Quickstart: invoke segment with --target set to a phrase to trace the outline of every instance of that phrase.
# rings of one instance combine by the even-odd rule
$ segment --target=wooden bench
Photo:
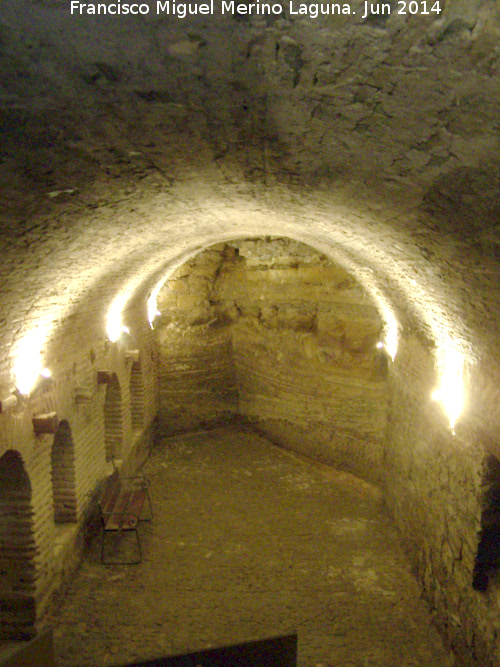
[[[142,562],[142,551],[137,528],[141,520],[152,520],[152,508],[149,493],[149,481],[144,477],[139,476],[131,477],[120,477],[119,472],[116,468],[112,475],[108,477],[98,497],[98,504],[100,511],[102,526],[101,561],[105,564],[134,564]],[[105,542],[107,533],[115,533],[121,537],[124,532],[134,532],[136,537],[138,558],[124,561],[106,560],[105,555]],[[149,511],[147,517],[142,517],[143,506],[148,503]]]

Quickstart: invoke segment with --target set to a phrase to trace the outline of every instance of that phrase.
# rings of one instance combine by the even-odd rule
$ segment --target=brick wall
[[[46,347],[45,362],[52,372],[54,386],[22,400],[16,407],[1,414],[0,444],[4,457],[0,459],[0,497],[6,499],[0,510],[2,550],[8,561],[2,571],[18,572],[10,560],[11,538],[19,533],[5,517],[11,508],[7,483],[12,465],[12,456],[20,458],[18,468],[22,472],[26,530],[29,523],[31,533],[23,533],[29,553],[29,589],[22,591],[22,602],[11,605],[8,579],[4,578],[0,591],[0,627],[4,627],[4,636],[28,636],[40,622],[54,592],[77,564],[83,547],[84,526],[92,506],[90,495],[108,471],[106,460],[106,447],[113,445],[115,458],[133,459],[136,446],[143,448],[149,443],[151,422],[156,412],[156,388],[155,349],[142,304],[127,311],[127,322],[139,341],[121,340],[114,344],[105,341],[98,322],[83,333],[78,329],[61,330],[60,337],[54,337]],[[33,414],[57,411],[60,422],[56,433],[36,436],[31,421]],[[98,371],[108,372],[113,380],[108,398],[109,385],[98,384]],[[138,349],[139,359],[135,363],[127,353],[132,348]],[[137,418],[132,425],[132,412]]]
[[[441,16],[392,15],[378,24],[356,17],[332,22],[331,17],[276,21],[190,18],[167,27],[160,16],[133,32],[120,22],[76,23],[63,2],[4,2],[0,59],[5,88],[2,104],[0,385],[3,396],[12,389],[14,348],[33,324],[46,323],[50,330],[45,362],[57,378],[54,393],[0,418],[0,454],[12,449],[20,453],[33,486],[32,502],[42,588],[49,590],[62,566],[53,555],[52,437],[33,437],[31,413],[55,408],[69,424],[73,435],[77,521],[82,522],[89,493],[105,473],[104,418],[105,389],[95,384],[98,369],[116,374],[122,393],[123,456],[132,451],[136,436],[130,428],[130,368],[121,345],[105,345],[104,313],[120,289],[146,291],[173,261],[203,247],[231,238],[272,233],[304,239],[334,257],[339,254],[363,271],[367,286],[376,286],[395,307],[403,329],[448,334],[471,348],[478,366],[471,377],[470,409],[498,450],[500,365],[498,342],[498,202],[499,198],[498,85],[498,13],[496,3],[447,1]],[[233,411],[238,381],[249,417],[266,414],[265,429],[275,437],[307,442],[308,451],[361,471],[379,468],[380,449],[374,438],[381,424],[377,380],[358,388],[353,378],[345,378],[346,402],[335,401],[338,339],[324,346],[319,331],[288,333],[298,352],[294,374],[285,363],[276,365],[285,382],[273,378],[281,332],[259,323],[258,336],[274,335],[268,364],[253,368],[244,356],[257,351],[244,326],[239,333],[242,355],[232,368],[222,330],[200,329],[211,321],[201,318],[197,334],[206,336],[206,346],[192,342],[198,367],[225,356],[226,365],[184,384],[179,381],[167,395],[177,397],[183,385],[205,415],[223,415],[228,400]],[[441,518],[447,491],[435,491],[435,470],[450,481],[454,505],[477,517],[477,483],[459,492],[451,476],[474,478],[483,455],[474,448],[484,437],[474,426],[464,449],[451,447],[440,416],[418,397],[432,388],[428,354],[415,352],[396,360],[391,415],[391,439],[385,463],[392,475],[392,505],[409,543],[423,544],[413,506],[428,507]],[[125,313],[139,346],[145,387],[145,432],[156,411],[154,346],[139,304]],[[470,608],[478,623],[499,611],[495,598],[482,597]],[[325,380],[314,401],[309,370],[303,353]],[[416,452],[415,473],[422,472],[422,484],[408,478],[408,451]],[[316,418],[321,402],[335,415],[335,424]],[[433,572],[439,572],[438,530],[433,531]],[[291,420],[282,416],[293,386],[303,398],[290,402]],[[182,56],[187,33],[199,36]],[[214,402],[223,384],[229,391],[226,401]],[[355,419],[355,433],[345,426],[349,414]],[[203,393],[208,381],[219,391]]]

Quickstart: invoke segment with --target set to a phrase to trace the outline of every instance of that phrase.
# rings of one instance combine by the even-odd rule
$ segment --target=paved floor
[[[299,667],[448,667],[455,664],[433,628],[394,531],[384,513],[378,491],[350,475],[307,463],[277,448],[251,432],[223,429],[165,440],[154,448],[142,471],[151,479],[155,519],[141,525],[144,559],[141,565],[104,566],[99,563],[98,540],[52,617],[59,666],[63,667],[113,665],[298,631]]]

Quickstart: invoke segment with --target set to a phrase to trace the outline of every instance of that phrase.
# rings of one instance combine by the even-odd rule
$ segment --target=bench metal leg
[[[149,511],[148,516],[140,518],[141,521],[151,521],[153,517],[152,505],[151,502],[149,492],[150,491],[146,490],[146,494],[149,508]]]
[[[119,564],[138,564],[142,562],[142,552],[141,545],[138,532],[136,528],[128,531],[107,531],[103,529],[103,532],[101,546],[101,562],[104,564],[112,564],[110,565]],[[120,561],[108,560],[105,559],[105,541],[106,533],[111,532],[115,533],[119,533],[120,540],[123,536],[123,532],[131,532],[134,531],[136,538],[137,548],[139,559],[137,560]]]

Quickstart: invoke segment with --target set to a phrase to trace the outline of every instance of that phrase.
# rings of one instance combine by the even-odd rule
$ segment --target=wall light
[[[121,323],[112,324],[107,327],[107,332],[109,340],[114,343],[118,341],[123,334],[130,334],[129,328],[121,324]]]
[[[382,316],[384,320],[384,347],[393,362],[397,353],[399,342],[399,325],[397,320],[388,306],[382,312]],[[380,301],[378,305],[380,306]]]
[[[126,328],[123,324],[122,319],[122,313],[127,301],[127,294],[119,294],[117,298],[113,302],[107,314],[106,326],[106,330],[108,337],[111,342],[116,342]]]
[[[375,283],[371,269],[354,264],[350,258],[342,257],[340,262],[361,284],[373,301],[382,320],[383,325],[382,330],[382,338],[377,346],[379,349],[384,348],[393,362],[398,351],[400,328],[399,323],[391,304],[384,294]]]
[[[155,319],[161,314],[158,309],[157,302],[159,293],[166,280],[167,279],[163,279],[158,283],[157,283],[150,295],[147,302],[147,306],[148,320],[151,328],[153,328],[153,324]]]
[[[48,368],[44,368],[39,374],[31,388],[28,395],[32,396],[39,391],[44,391],[42,392],[50,391],[54,386],[54,381],[51,373]]]
[[[36,384],[43,368],[42,356],[41,351],[45,343],[47,336],[47,327],[41,326],[36,326],[25,334],[19,344],[15,352],[14,373],[16,386],[21,394],[26,395],[30,394],[34,385]]]
[[[461,353],[455,348],[451,346],[437,349],[437,360],[438,370],[440,377],[440,384],[432,394],[432,398],[440,403],[447,415],[452,433],[455,434],[454,427],[463,409],[465,401],[464,378],[464,362]]]
[[[204,249],[199,247],[196,251],[187,253],[172,263],[168,268],[159,281],[155,284],[147,301],[147,310],[148,320],[151,328],[154,328],[153,323],[156,318],[161,315],[161,313],[158,308],[158,297],[162,288],[166,282],[176,270],[192,257],[202,250]]]

